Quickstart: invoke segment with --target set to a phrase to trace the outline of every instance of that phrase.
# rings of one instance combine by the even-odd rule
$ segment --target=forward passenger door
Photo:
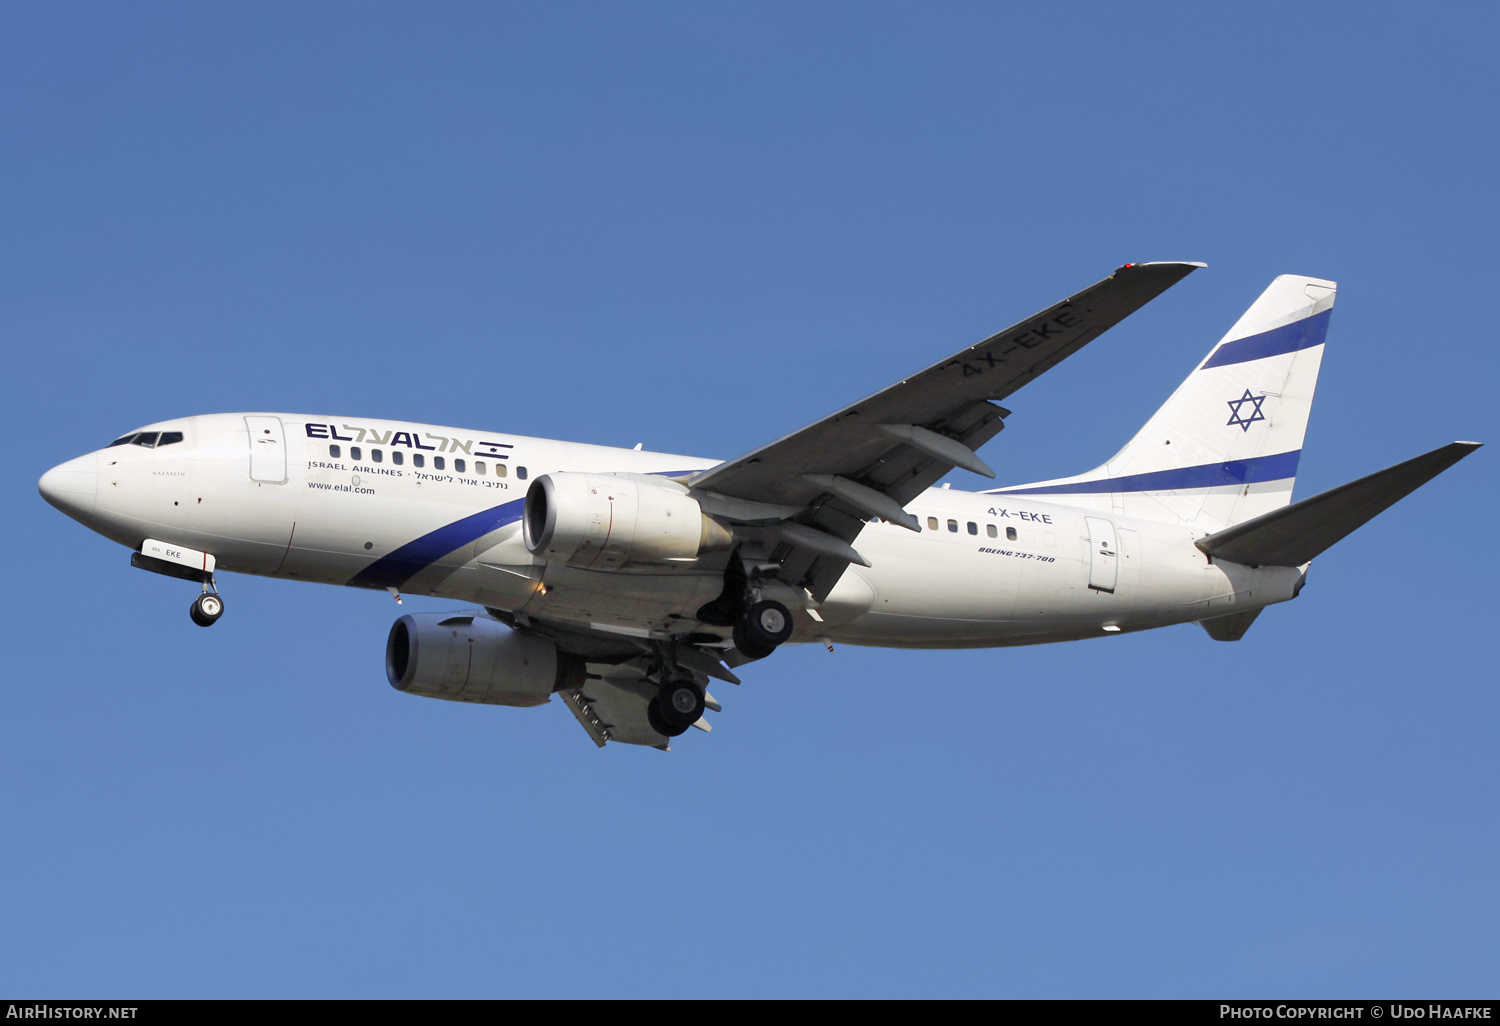
[[[287,481],[287,463],[283,425],[279,417],[268,416],[245,416],[248,433],[249,457],[249,475],[251,480],[262,483],[282,484]]]

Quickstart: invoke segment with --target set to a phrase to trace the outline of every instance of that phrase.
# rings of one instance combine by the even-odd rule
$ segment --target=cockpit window
[[[119,437],[106,447],[113,447],[129,444],[133,444],[148,448],[156,448],[184,441],[184,433],[180,431],[171,431],[167,432],[135,432]]]

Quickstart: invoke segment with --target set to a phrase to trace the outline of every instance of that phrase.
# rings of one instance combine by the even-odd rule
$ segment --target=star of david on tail
[[[1243,432],[1247,432],[1253,423],[1266,420],[1261,408],[1266,398],[1264,395],[1258,397],[1252,396],[1250,390],[1246,389],[1242,397],[1236,400],[1228,401],[1227,405],[1231,408],[1231,417],[1225,426],[1241,426]],[[1245,404],[1253,404],[1249,417],[1245,416]]]

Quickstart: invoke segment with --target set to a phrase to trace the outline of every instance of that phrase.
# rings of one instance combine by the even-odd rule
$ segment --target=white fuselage
[[[456,599],[554,622],[642,631],[667,631],[721,592],[722,575],[684,562],[642,570],[593,571],[543,563],[521,541],[521,512],[529,481],[542,474],[574,471],[678,476],[716,466],[715,460],[381,420],[278,414],[223,414],[186,418],[145,428],[183,432],[183,441],[153,449],[124,443],[59,466],[49,478],[71,482],[67,512],[93,529],[133,549],[152,538],[213,554],[221,570]],[[1198,534],[1182,524],[1072,508],[1014,496],[931,488],[907,506],[924,528],[919,534],[882,521],[869,524],[856,541],[870,567],[850,566],[826,602],[798,609],[796,640],[924,648],[1000,646],[1086,638],[1208,618],[1288,600],[1301,585],[1301,569],[1215,564],[1194,546]],[[86,491],[89,472],[98,474],[91,500]]]

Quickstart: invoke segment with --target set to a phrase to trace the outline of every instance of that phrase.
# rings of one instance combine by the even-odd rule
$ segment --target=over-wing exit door
[[[245,416],[248,433],[249,455],[249,475],[252,480],[263,483],[285,484],[287,477],[287,467],[283,426],[279,417],[263,416]]]
[[[1118,551],[1115,528],[1112,522],[1104,518],[1086,517],[1090,538],[1090,569],[1089,588],[1110,593],[1115,592],[1118,570]]]

